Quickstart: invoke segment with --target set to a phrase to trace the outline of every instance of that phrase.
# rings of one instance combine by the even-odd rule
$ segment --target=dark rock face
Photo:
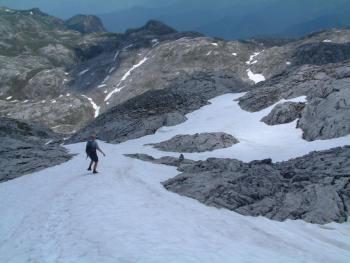
[[[218,73],[209,75],[200,72],[186,78],[181,78],[173,82],[171,87],[166,89],[149,91],[137,97],[130,99],[124,103],[113,108],[95,120],[86,127],[75,134],[68,142],[72,143],[86,140],[92,132],[96,132],[100,139],[110,142],[117,143],[155,133],[160,127],[177,124],[185,120],[185,114],[194,111],[207,104],[209,99],[219,95],[231,92],[240,92],[249,89],[248,85],[243,83],[232,76],[217,72]]]
[[[170,27],[159,21],[154,20],[150,20],[146,25],[140,28],[136,29],[130,29],[126,31],[126,35],[138,34],[149,35],[164,35],[176,33],[178,32],[174,29]]]
[[[350,43],[339,44],[337,43],[325,43],[322,42],[318,43],[312,43],[303,45],[297,48],[294,52],[292,59],[292,63],[296,65],[303,65],[307,64],[316,65],[322,65],[330,63],[336,63],[344,61],[350,59]]]
[[[275,125],[289,123],[301,117],[301,113],[305,106],[305,104],[303,103],[299,103],[288,102],[280,104],[279,104],[275,106],[268,116],[266,116],[260,121],[264,122],[269,125]]]
[[[301,96],[307,96],[307,103],[302,113],[298,127],[302,128],[304,132],[304,138],[309,141],[319,139],[329,139],[344,136],[350,133],[350,112],[349,101],[350,97],[349,92],[350,80],[349,76],[350,72],[350,61],[337,64],[329,64],[321,66],[303,66],[274,77],[256,88],[240,98],[239,103],[242,108],[249,111],[259,111],[272,105],[282,99],[289,99]],[[288,119],[289,111],[285,111],[285,116],[278,118],[284,118]],[[274,115],[279,109],[270,114]]]
[[[1,168],[0,173],[0,182],[10,180],[26,174],[31,173],[53,166],[60,164],[69,160],[71,156],[64,148],[59,145],[60,139],[56,134],[45,128],[38,125],[0,117],[0,164]]]
[[[232,210],[244,215],[257,216],[264,216],[270,219],[281,221],[288,219],[301,219],[311,223],[325,224],[331,222],[346,222],[350,214],[350,145],[342,148],[337,148],[326,151],[311,153],[305,156],[288,161],[274,164],[269,160],[246,163],[229,159],[210,159],[192,164],[180,166],[182,174],[163,183],[166,189],[182,195],[196,199],[208,205]]]
[[[190,135],[178,135],[167,141],[150,145],[160,150],[170,152],[181,152],[186,153],[201,152],[212,151],[218,149],[227,148],[233,145],[238,143],[238,140],[231,135],[220,132],[215,133],[205,133]]]
[[[100,32],[104,32],[108,31],[104,28],[102,21],[97,16],[89,15],[77,15],[65,21],[65,26],[69,29],[75,30],[83,34]]]

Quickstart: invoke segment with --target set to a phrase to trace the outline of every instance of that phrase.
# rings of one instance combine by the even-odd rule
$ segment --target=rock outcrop
[[[217,149],[221,149],[230,147],[238,143],[238,140],[233,137],[232,135],[221,132],[215,133],[203,133],[191,135],[178,135],[174,137],[167,141],[162,142],[153,144],[149,144],[157,149],[164,151],[171,152],[179,152],[188,153],[201,152],[212,151]]]
[[[262,121],[269,125],[275,125],[289,123],[301,117],[301,114],[306,104],[302,103],[286,102],[276,105],[270,113],[261,120]]]
[[[0,182],[6,181],[27,174],[60,164],[69,160],[72,156],[68,153],[66,149],[60,146],[61,138],[49,130],[36,124],[17,121],[17,120],[0,117],[0,164],[1,168],[0,173]]]
[[[163,183],[167,190],[198,200],[206,205],[229,209],[244,215],[255,216],[264,216],[270,219],[281,221],[288,219],[296,220],[300,219],[312,223],[324,224],[331,222],[346,222],[350,214],[350,182],[349,178],[350,170],[350,146],[319,152],[314,152],[302,157],[279,163],[272,163],[271,160],[255,161],[248,163],[230,159],[210,159],[179,166],[182,173],[176,177]],[[176,162],[171,162],[165,160],[151,160],[152,162],[178,166]]]
[[[350,60],[342,63],[317,66],[308,65],[300,67],[272,78],[240,98],[239,103],[244,110],[253,111],[259,111],[272,105],[283,99],[290,99],[302,96],[307,96],[307,101],[305,108],[301,111],[301,115],[298,127],[302,128],[304,132],[304,138],[309,141],[319,139],[327,139],[341,137],[350,133],[350,97],[349,93],[350,77]],[[274,115],[279,109],[270,114]],[[289,110],[285,114],[290,115]],[[280,117],[281,118],[288,118],[288,116]]]

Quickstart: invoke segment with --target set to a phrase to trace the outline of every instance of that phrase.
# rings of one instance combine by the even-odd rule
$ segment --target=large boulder
[[[203,133],[191,135],[178,135],[174,137],[169,140],[162,142],[149,145],[160,150],[170,152],[181,152],[186,153],[201,152],[212,151],[217,149],[221,149],[230,147],[238,143],[238,140],[233,137],[232,135],[221,132],[215,133]]]
[[[271,112],[260,121],[264,122],[269,125],[275,125],[289,123],[301,117],[301,113],[305,106],[305,104],[304,103],[284,102],[286,103],[281,103],[275,106]]]
[[[281,221],[288,219],[301,219],[311,223],[325,224],[332,222],[346,222],[350,214],[350,186],[349,182],[350,166],[350,146],[312,153],[305,156],[288,161],[274,164],[271,160],[255,161],[249,163],[228,159],[210,159],[180,166],[181,174],[163,183],[166,189],[179,194],[196,199],[207,205],[229,209],[244,215],[255,216],[264,216],[270,219]]]

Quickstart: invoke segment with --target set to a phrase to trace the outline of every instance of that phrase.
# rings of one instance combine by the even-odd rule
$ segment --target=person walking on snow
[[[89,171],[93,170],[94,175],[95,174],[98,173],[96,169],[97,169],[98,162],[98,158],[97,151],[98,151],[104,155],[105,156],[106,156],[104,152],[101,150],[97,142],[96,141],[96,134],[92,134],[90,138],[87,142],[86,147],[86,153],[87,155],[91,160],[88,170]]]

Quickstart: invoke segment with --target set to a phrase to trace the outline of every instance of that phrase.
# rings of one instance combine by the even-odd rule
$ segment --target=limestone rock
[[[221,132],[215,133],[203,133],[191,135],[178,135],[174,137],[169,140],[160,143],[150,144],[153,147],[163,151],[174,152],[182,152],[186,153],[201,152],[212,151],[218,149],[227,148],[233,145],[238,143],[238,140],[233,137],[232,135]]]
[[[228,159],[209,159],[205,161],[200,161],[181,167],[182,174],[163,183],[166,189],[182,195],[196,199],[208,205],[232,210],[244,215],[257,216],[264,216],[270,219],[281,221],[288,219],[300,219],[313,223],[324,224],[332,222],[346,222],[350,214],[350,186],[349,182],[350,166],[350,146],[319,152],[314,152],[302,157],[279,163],[271,163],[271,161],[256,161],[249,163]]]
[[[1,168],[0,173],[0,182],[10,180],[26,174],[35,172],[68,161],[71,157],[67,150],[60,146],[61,138],[56,134],[42,126],[32,123],[27,123],[12,119],[0,117],[0,164]]]
[[[305,104],[303,103],[299,103],[288,102],[280,104],[279,104],[275,106],[268,116],[266,116],[260,121],[264,122],[269,125],[275,125],[289,123],[301,117],[301,113],[305,106]]]

